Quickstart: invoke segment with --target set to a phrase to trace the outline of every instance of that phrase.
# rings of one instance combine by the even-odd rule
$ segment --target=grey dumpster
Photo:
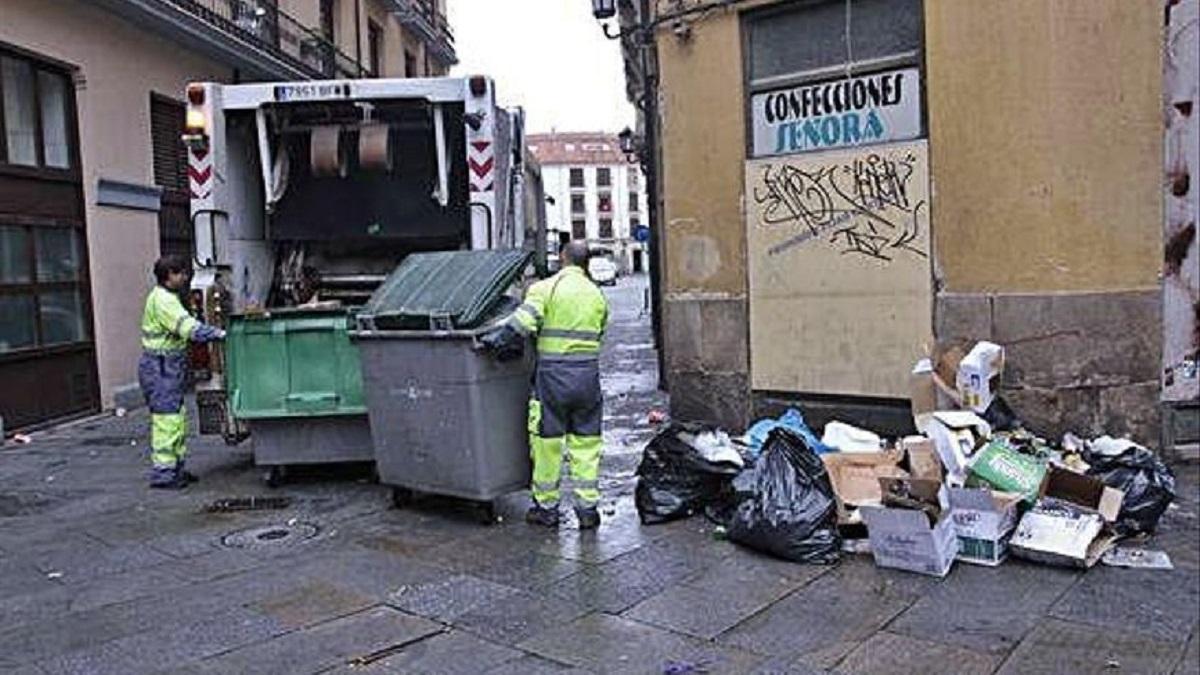
[[[512,311],[518,302],[504,291],[517,281],[532,257],[528,251],[490,250],[419,253],[408,256],[379,288],[356,317],[356,329],[349,333],[361,356],[363,388],[380,481],[393,486],[396,505],[403,505],[416,492],[451,496],[482,503],[485,521],[494,521],[493,499],[528,486],[530,476],[527,425],[530,377],[533,367],[533,346],[527,347],[524,359],[503,363],[474,350],[477,337]]]
[[[532,347],[526,348],[524,357],[504,364],[474,350],[475,339],[485,329],[434,331],[394,330],[354,330],[349,334],[359,349],[363,371],[363,383],[377,468],[381,482],[393,486],[397,505],[402,507],[415,492],[443,495],[481,502],[486,522],[494,520],[493,499],[528,486],[530,478],[527,420],[530,380],[533,367]]]

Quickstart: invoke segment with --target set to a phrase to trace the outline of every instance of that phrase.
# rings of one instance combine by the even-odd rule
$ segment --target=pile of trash
[[[737,439],[713,425],[671,423],[648,444],[638,471],[636,504],[643,523],[652,524],[702,513],[722,527],[730,541],[792,561],[831,564],[844,552],[871,552],[877,565],[941,577],[947,575],[955,561],[996,567],[1011,555],[1040,563],[1088,568],[1100,561],[1117,566],[1152,568],[1171,567],[1165,553],[1115,546],[1120,539],[1151,534],[1175,496],[1175,475],[1152,451],[1130,440],[1105,436],[1087,441],[1068,433],[1060,442],[1050,442],[1027,430],[997,392],[1005,357],[1001,346],[983,341],[967,352],[920,361],[913,371],[913,416],[919,434],[891,440],[841,421],[829,421],[819,438],[798,409],[789,410],[778,418],[759,420]]]

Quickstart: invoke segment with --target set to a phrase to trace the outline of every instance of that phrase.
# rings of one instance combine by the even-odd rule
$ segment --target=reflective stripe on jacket
[[[511,324],[524,334],[537,334],[537,352],[543,356],[566,358],[595,358],[599,353],[600,345],[608,320],[608,304],[603,294],[579,266],[568,266],[553,276],[532,285],[526,293],[525,300],[511,318]]]
[[[153,353],[175,352],[184,350],[200,323],[186,311],[178,295],[161,286],[156,286],[147,297],[141,324],[142,346],[145,351]]]

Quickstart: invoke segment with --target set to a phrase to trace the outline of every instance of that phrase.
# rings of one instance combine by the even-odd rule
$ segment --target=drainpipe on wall
[[[649,274],[651,297],[651,319],[659,374],[658,389],[669,391],[662,326],[662,280],[666,257],[663,245],[664,235],[662,230],[659,185],[660,156],[657,107],[658,89],[656,29],[652,26],[650,0],[639,0],[638,30],[633,35],[638,50],[643,81],[641,109],[644,117],[644,142],[640,163],[646,179],[647,204],[650,227],[649,252]]]
[[[355,30],[355,60],[359,78],[363,78],[364,72],[362,63],[361,44],[361,0],[355,0],[354,10]]]

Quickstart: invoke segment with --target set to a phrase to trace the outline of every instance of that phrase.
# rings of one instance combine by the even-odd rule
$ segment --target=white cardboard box
[[[960,362],[956,374],[956,386],[964,407],[982,414],[991,404],[995,397],[1004,363],[1004,349],[999,345],[984,341],[976,344]]]
[[[1018,511],[1023,495],[975,488],[950,488],[948,492],[951,512],[959,545],[957,559],[969,563],[993,566],[1001,564],[1008,556],[1009,539],[1016,526]]]
[[[1010,542],[1011,551],[1019,557],[1043,563],[1083,568],[1091,568],[1107,550],[1113,546],[1117,538],[1106,526],[1114,522],[1120,510],[1124,495],[1122,491],[1107,486],[1097,479],[1052,466],[1043,482],[1038,503],[1022,517]]]
[[[931,415],[923,431],[932,441],[945,470],[945,482],[956,487],[964,485],[971,458],[980,440],[991,436],[990,424],[971,411],[938,411]]]
[[[887,507],[864,506],[860,509],[867,526],[871,549],[877,566],[904,570],[943,578],[950,570],[958,550],[958,543],[944,485],[939,491],[939,500],[942,506],[942,513],[937,523],[931,527],[928,514],[919,510]]]

